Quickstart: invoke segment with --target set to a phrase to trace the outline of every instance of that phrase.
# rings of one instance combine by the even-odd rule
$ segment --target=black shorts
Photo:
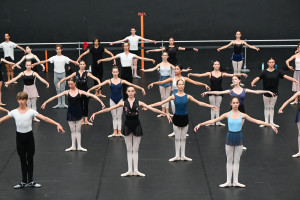
[[[140,56],[140,50],[130,50],[130,53],[134,54],[138,56]]]
[[[10,57],[5,57],[5,60],[12,62],[14,62],[14,60]]]

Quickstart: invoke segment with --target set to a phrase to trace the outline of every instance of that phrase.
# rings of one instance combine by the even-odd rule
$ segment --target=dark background
[[[249,1],[241,0],[229,0],[225,1],[217,0],[183,1],[179,0],[153,0],[149,1],[143,0],[110,1],[106,0],[63,0],[19,1],[1,0],[0,23],[0,37],[6,32],[11,33],[11,40],[17,43],[64,42],[91,41],[94,36],[100,37],[101,41],[112,41],[124,38],[130,34],[130,27],[136,27],[138,36],[140,32],[140,18],[137,12],[144,12],[148,15],[144,18],[145,28],[145,37],[157,40],[167,40],[171,36],[178,40],[234,40],[235,30],[241,30],[243,39],[295,39],[299,38],[300,27],[296,20],[300,18],[299,1],[295,0],[253,0]],[[232,50],[228,50],[218,53],[214,50],[201,50],[197,56],[193,53],[179,53],[178,58],[185,56],[185,60],[183,64],[202,69],[207,68],[213,60],[221,60],[221,66],[230,67]],[[267,57],[274,56],[280,68],[285,68],[284,61],[293,54],[295,49],[270,49],[264,48],[258,53],[252,50],[249,51],[247,68],[260,68],[262,62],[266,62]],[[226,43],[214,44],[206,44],[194,43],[187,45],[197,47],[211,45],[221,46]],[[67,55],[76,60],[79,52]],[[154,53],[148,56],[158,59],[159,54]],[[17,60],[23,55],[16,53]],[[199,66],[195,66],[194,62],[200,62]],[[44,60],[44,54],[38,54]],[[153,43],[146,47],[154,47]],[[285,44],[296,44],[295,42]],[[112,53],[119,53],[119,50]],[[49,56],[55,53],[50,52]]]

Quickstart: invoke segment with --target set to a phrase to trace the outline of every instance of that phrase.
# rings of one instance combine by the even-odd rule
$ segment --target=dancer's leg
[[[270,97],[267,97],[263,95],[264,109],[265,122],[268,123],[269,123],[270,111]],[[261,127],[265,127],[263,126],[261,125]]]
[[[232,180],[233,168],[234,151],[234,146],[225,145],[226,154],[227,158],[226,168],[227,174],[227,179],[226,183],[219,185],[219,187],[227,187],[232,186],[232,182],[230,181]]]
[[[181,131],[180,127],[178,127],[174,125],[173,124],[173,128],[175,135],[175,157],[174,157],[168,160],[171,162],[180,160],[180,139]]]
[[[238,70],[238,62],[236,61],[232,61],[233,70],[233,74],[237,74]]]
[[[186,143],[186,135],[188,131],[188,127],[189,127],[188,125],[184,127],[180,127],[181,131],[180,136],[180,144],[181,156],[181,160],[188,161],[192,161],[192,159],[187,157],[186,157],[185,153]]]
[[[242,67],[243,63],[243,61],[239,61],[238,63],[237,61],[237,74],[240,74],[241,72]]]
[[[77,144],[77,150],[80,151],[87,151],[87,149],[83,148],[81,144],[81,133],[82,119],[79,119],[81,120],[75,121],[75,129]]]
[[[298,132],[298,153],[293,155],[292,157],[297,158],[295,157],[300,157],[300,122],[297,122]]]
[[[71,147],[66,149],[65,151],[72,151],[76,150],[76,143],[75,145],[76,141],[76,121],[68,121],[69,127],[70,127],[71,135],[71,140],[72,144]]]
[[[235,146],[234,148],[234,152],[233,169],[233,186],[240,187],[246,187],[244,186],[246,185],[239,183],[238,178],[239,172],[240,158],[242,154],[243,148],[243,146],[241,145],[239,146]]]
[[[145,176],[145,174],[144,174],[140,172],[139,173],[138,166],[138,152],[141,139],[141,136],[137,137],[138,136],[133,136],[133,161],[134,167],[133,165],[134,172],[133,170],[134,175],[139,176]]]
[[[127,176],[132,176],[133,174],[133,170],[132,166],[133,162],[133,134],[131,133],[130,135],[126,136],[125,137],[125,142],[127,150],[127,157],[128,167],[128,171],[125,173],[124,173],[120,175],[124,177]]]
[[[118,126],[118,120],[117,113],[117,109],[113,109],[115,110],[111,110],[112,117],[113,127],[113,133],[108,136],[109,137],[117,136]],[[110,107],[114,106],[115,105],[116,105],[113,100],[110,99]]]
[[[274,118],[274,110],[277,99],[277,95],[276,97],[270,97],[270,124],[274,125],[276,127],[280,127],[277,125],[273,122]]]

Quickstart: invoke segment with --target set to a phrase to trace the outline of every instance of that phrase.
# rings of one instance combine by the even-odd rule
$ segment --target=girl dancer
[[[25,49],[22,47],[11,41],[10,40],[10,35],[9,33],[5,33],[4,38],[5,36],[5,42],[3,42],[0,44],[0,48],[3,48],[4,54],[4,56],[7,61],[14,62],[14,48],[18,48],[24,52],[25,53],[26,53]],[[8,81],[11,80],[14,76],[13,65],[11,64],[6,63],[5,65],[7,72]]]
[[[24,55],[21,60],[16,64],[19,65],[25,60],[31,60],[32,64],[35,62],[40,62],[39,58],[34,54],[33,55],[31,46],[26,46],[26,47],[25,51],[27,55]],[[38,71],[37,67],[34,66],[32,69],[34,71],[38,73]],[[42,67],[42,71],[45,71],[45,67],[42,63],[41,65]]]
[[[178,80],[182,80],[185,82],[191,83],[195,85],[201,86],[205,86],[206,89],[210,90],[210,87],[206,84],[199,82],[193,80],[187,77],[184,77],[181,75],[182,71],[182,66],[176,66],[174,72],[175,70],[175,76],[173,77],[171,77],[161,81],[154,82],[148,85],[148,89],[152,88],[154,84],[155,85],[159,85],[167,83],[172,83],[173,90],[173,94],[176,94],[178,91],[177,84],[176,84]],[[175,113],[175,105],[173,101],[171,102],[171,106],[173,114]],[[170,137],[175,136],[175,134],[174,132],[168,135]]]
[[[35,84],[34,83],[35,78],[37,78],[46,85],[46,88],[49,88],[49,84],[46,80],[39,76],[37,72],[32,71],[32,65],[31,60],[27,60],[25,63],[26,70],[21,73],[19,73],[19,75],[9,81],[5,83],[5,87],[8,87],[8,85],[16,81],[21,78],[23,78],[24,86],[24,87],[23,91],[27,93],[28,94],[27,107],[28,107],[34,110],[37,110],[36,105],[37,98],[38,96],[38,92]],[[34,116],[34,121],[38,122],[41,120],[39,120],[35,117]]]
[[[116,105],[122,101],[122,84],[125,84],[129,86],[132,86],[142,91],[143,95],[146,95],[145,90],[141,87],[128,82],[128,81],[121,79],[118,77],[119,73],[119,70],[117,66],[113,66],[112,71],[113,78],[109,79],[94,87],[88,90],[88,92],[89,92],[102,86],[108,84],[110,85],[111,94],[110,99],[110,107],[112,107]],[[121,132],[122,118],[123,109],[121,107],[111,110],[111,111],[113,122],[113,130],[114,130],[112,134],[107,137],[122,136],[123,136]]]
[[[217,49],[218,52],[229,47],[229,46],[233,46],[234,50],[232,57],[232,61],[233,69],[234,74],[240,74],[243,62],[243,56],[242,52],[243,48],[243,45],[245,45],[248,47],[257,51],[261,50],[260,49],[254,46],[248,44],[245,41],[241,40],[241,32],[239,31],[237,31],[235,35],[236,39],[233,41],[232,41],[227,45],[221,47]]]
[[[272,58],[270,58],[267,63],[268,67],[268,68],[261,73],[259,77],[257,77],[251,82],[251,86],[253,87],[257,86],[255,85],[261,78],[263,81],[263,90],[267,90],[272,92],[276,95],[273,98],[271,94],[264,94],[263,96],[264,106],[264,110],[265,122],[273,125],[276,127],[280,127],[273,122],[274,116],[274,110],[275,104],[277,100],[278,92],[279,80],[284,78],[295,83],[296,85],[299,82],[295,79],[282,73],[274,68],[275,64],[275,60]],[[262,124],[261,127],[265,127]]]
[[[175,157],[174,157],[168,160],[172,162],[180,160],[187,161],[192,161],[192,159],[187,157],[186,158],[185,152],[186,140],[186,136],[188,129],[189,120],[187,110],[187,101],[191,101],[199,105],[200,106],[208,107],[213,109],[217,111],[220,109],[215,106],[201,102],[197,100],[190,95],[184,93],[184,88],[185,84],[184,80],[180,79],[176,81],[177,88],[178,88],[177,92],[172,95],[165,100],[149,105],[150,107],[160,106],[172,100],[174,101],[175,107],[175,112],[173,118],[173,127],[175,135]]]
[[[223,77],[233,77],[234,75],[235,74],[230,74],[223,72],[221,72],[219,71],[220,67],[220,62],[218,61],[214,61],[213,66],[214,70],[211,72],[201,73],[203,74],[190,73],[189,72],[188,77],[192,76],[199,77],[209,77],[210,81],[211,92],[212,91],[223,91],[222,86],[222,81]],[[211,94],[210,96],[209,94],[209,100],[210,104],[216,106],[216,107],[220,107],[222,99],[222,95],[215,95]],[[211,109],[211,119],[218,118],[220,112],[213,109]],[[217,122],[216,125],[224,126],[226,125],[220,122]],[[241,73],[243,74],[237,74],[241,76],[247,77],[247,74]]]
[[[57,88],[60,88],[60,84],[65,81],[69,80],[70,78],[75,77],[76,81],[76,85],[79,90],[82,90],[86,92],[88,91],[88,84],[87,86],[88,79],[89,77],[93,79],[99,84],[101,83],[99,79],[94,76],[90,73],[85,71],[86,65],[85,61],[81,60],[79,64],[80,70],[71,74],[71,75],[59,81],[57,85]],[[81,104],[83,118],[82,119],[82,124],[90,125],[94,125],[88,121],[88,110],[89,98],[85,95],[81,95],[80,98],[80,106]]]
[[[20,158],[21,163],[22,177],[22,181],[18,184],[13,187],[16,189],[27,187],[33,187],[38,188],[42,186],[33,180],[33,158],[35,151],[35,146],[34,137],[32,129],[32,118],[36,117],[46,122],[57,126],[58,133],[61,130],[63,134],[64,131],[61,125],[53,120],[47,117],[40,114],[35,110],[31,109],[26,106],[26,103],[28,99],[28,96],[26,92],[19,92],[17,95],[17,100],[19,104],[19,107],[15,109],[10,112],[5,116],[0,119],[0,123],[1,123],[11,118],[14,118],[16,123],[16,128],[17,128],[16,132],[17,152]]]
[[[112,53],[105,48],[101,46],[100,45],[100,39],[97,37],[95,37],[93,41],[93,47],[89,49],[82,54],[81,54],[77,60],[77,62],[80,60],[86,55],[90,53],[92,54],[92,74],[96,77],[102,82],[103,76],[103,63],[97,63],[98,60],[103,58],[103,54],[104,52],[112,57],[114,56],[113,53]],[[95,91],[95,95],[98,96],[103,97],[107,97],[101,93],[101,87],[100,89]],[[98,85],[97,81],[94,81],[94,85]],[[114,59],[114,66],[116,62]]]
[[[227,160],[226,168],[227,170],[227,179],[226,183],[219,185],[219,187],[227,187],[231,186],[240,187],[245,187],[244,184],[239,183],[238,179],[240,158],[243,150],[243,146],[242,131],[241,132],[243,120],[244,119],[257,124],[262,124],[262,125],[271,127],[277,135],[277,129],[272,125],[262,121],[255,119],[251,117],[246,114],[242,113],[238,110],[240,101],[238,97],[232,97],[230,104],[233,109],[229,112],[225,113],[219,117],[215,119],[204,122],[197,125],[194,129],[195,133],[202,126],[220,121],[228,117],[228,128],[229,130],[226,136],[225,145]],[[233,184],[232,181],[232,173],[233,175]]]
[[[206,94],[211,95],[220,95],[227,94],[232,96],[233,97],[235,96],[239,98],[239,105],[238,110],[243,113],[245,113],[244,101],[246,93],[259,94],[269,94],[272,96],[276,96],[271,91],[261,90],[254,90],[242,88],[240,85],[241,85],[241,77],[237,75],[234,75],[232,78],[232,82],[234,86],[234,88],[230,90],[220,91],[211,91],[202,93],[203,98]],[[220,123],[219,123],[215,125],[220,125],[225,126],[224,124]],[[213,125],[215,124],[207,124],[209,125],[207,126]]]
[[[141,57],[136,55],[129,52],[129,48],[130,46],[128,42],[124,42],[123,44],[124,52],[122,53],[120,53],[113,57],[98,60],[98,64],[102,62],[108,61],[119,58],[121,62],[122,67],[121,74],[121,79],[123,79],[131,83],[132,83],[133,80],[131,67],[132,65],[133,59],[138,59],[142,60],[149,61],[153,62],[154,65],[155,61],[154,59],[144,58]],[[123,87],[123,100],[126,100],[127,98],[126,87]]]
[[[149,42],[154,42],[152,43],[156,44],[156,41],[154,40],[146,39],[141,37],[137,35],[136,34],[136,30],[135,28],[131,28],[131,35],[122,40],[117,41],[109,43],[111,45],[128,41],[130,45],[129,51],[134,54],[137,55],[139,55],[138,47],[138,43],[141,39],[142,40]],[[132,74],[133,78],[141,78],[141,77],[137,75],[137,63],[138,59],[134,58],[136,59],[133,59],[131,67],[132,67]]]
[[[15,63],[5,60],[7,59],[1,58],[0,59],[0,106],[6,106],[6,104],[2,103],[2,91],[3,79],[2,64],[3,62],[9,65],[13,65],[11,66],[15,65]]]
[[[295,122],[297,123],[298,131],[298,153],[297,153],[291,156],[294,158],[299,157],[300,157],[300,108],[297,113]],[[283,104],[279,110],[279,112],[277,113],[281,114],[283,113],[283,109],[291,102],[294,100],[295,100],[299,97],[300,93],[300,91],[297,92],[289,99]]]
[[[140,101],[135,98],[135,94],[136,92],[133,86],[128,86],[127,89],[128,98],[124,101],[119,102],[118,104],[108,108],[102,110],[97,112],[92,115],[90,120],[93,121],[96,115],[107,112],[120,107],[124,107],[124,112],[126,117],[123,128],[123,133],[125,136],[125,141],[127,149],[128,172],[121,174],[122,177],[129,176],[144,176],[146,175],[138,171],[138,152],[139,146],[143,133],[140,121],[139,120],[139,107],[141,106],[150,110],[157,113],[166,114],[161,111],[157,109],[153,108],[146,104]],[[171,117],[167,114],[169,122],[171,122]],[[131,166],[133,162],[133,167]]]
[[[76,86],[76,81],[74,77],[73,77],[68,81],[68,85],[70,89],[63,92],[57,95],[52,97],[46,101],[45,101],[41,107],[44,110],[47,104],[55,99],[60,97],[64,95],[68,96],[68,100],[69,104],[67,115],[67,120],[69,124],[71,132],[71,133],[72,146],[64,151],[72,151],[76,150],[76,140],[77,142],[77,150],[80,151],[87,151],[87,149],[83,148],[81,145],[81,136],[82,114],[82,110],[80,104],[80,97],[81,95],[85,95],[88,97],[92,97],[96,100],[101,104],[103,109],[105,107],[102,101],[96,96],[82,90],[77,89]]]
[[[287,60],[286,59],[286,64],[289,69],[295,72],[293,78],[297,80],[299,83],[300,79],[300,44],[299,42],[297,49],[296,54],[292,56]],[[295,84],[294,81],[292,85],[292,90],[293,92],[297,92],[300,91],[300,87],[299,84]],[[291,65],[290,67],[290,62],[293,60],[295,60],[295,70]],[[290,103],[291,104],[298,104],[298,95],[295,99],[296,100]]]
[[[156,65],[156,67],[148,69],[141,69],[141,71],[147,72],[151,72],[159,69],[160,75],[160,81],[170,78],[172,69],[175,69],[175,67],[167,61],[169,56],[167,52],[163,52],[162,56],[162,60],[163,60],[160,64]],[[160,95],[161,93],[161,99],[162,101],[166,99],[170,96],[171,91],[171,87],[172,83],[170,82],[168,83],[167,83],[159,85]],[[169,104],[167,101],[167,103],[162,105],[162,111],[166,113],[169,113]],[[191,69],[187,68],[189,69],[184,69],[181,71],[186,72],[191,71]],[[156,116],[159,117],[165,116],[160,114],[160,115]]]

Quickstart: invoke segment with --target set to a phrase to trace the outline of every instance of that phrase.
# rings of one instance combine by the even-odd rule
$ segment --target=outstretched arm
[[[236,74],[229,74],[224,72],[223,74],[222,72],[222,76],[225,77],[232,77],[237,75],[238,76],[244,76],[246,79],[248,76],[248,75],[244,73]]]
[[[76,61],[70,59],[70,62],[74,64],[75,65],[79,66],[79,63]]]
[[[2,107],[0,107],[0,111],[7,112],[8,113],[10,111]]]
[[[40,62],[39,58],[35,55],[34,54],[34,59],[38,62]],[[43,67],[42,71],[45,71],[45,66],[42,64],[41,63],[42,69]]]
[[[252,45],[250,45],[246,42],[244,40],[244,45],[245,45],[249,48],[253,49],[257,51],[261,50],[260,49]]]
[[[148,42],[152,42],[152,43],[156,44],[156,41],[154,40],[152,40],[140,37],[140,39]]]
[[[261,78],[257,77],[251,82],[251,86],[253,87],[257,86],[254,84],[260,80],[260,79]]]
[[[147,50],[146,53],[153,52],[159,52],[167,50],[164,48],[160,48],[162,49],[157,49]]]
[[[92,94],[84,91],[83,90],[79,90],[80,94],[83,95],[81,94],[88,96],[86,97],[91,97],[95,99],[97,101],[102,105],[102,109],[106,108],[105,107],[104,103],[95,95]]]
[[[273,96],[274,98],[275,96],[275,94],[273,92],[265,90],[257,90],[245,89],[246,94],[247,93],[258,94],[263,94],[267,93]]]
[[[256,124],[268,126],[272,128],[277,135],[278,131],[273,125],[272,125],[263,121],[255,119],[251,117],[246,114],[242,113],[242,117],[247,120],[253,123],[257,123]]]
[[[37,65],[41,65],[51,61],[47,60],[44,60],[42,61],[37,62],[31,65],[33,66],[33,67]]]
[[[283,113],[283,109],[291,102],[298,97],[299,97],[300,93],[300,91],[297,92],[289,99],[281,106],[278,113],[280,114]]]
[[[298,84],[298,81],[295,79],[289,76],[285,75],[282,77],[284,78],[295,83],[296,84]]]
[[[103,82],[89,89],[88,92],[90,92],[103,86],[104,85],[109,84],[110,80],[108,79]]]
[[[205,72],[207,73],[200,73],[202,74],[196,73],[189,73],[188,76],[189,77],[193,76],[198,77],[208,77],[206,76],[210,77],[210,72]]]
[[[206,121],[202,123],[200,123],[196,126],[195,126],[194,130],[196,133],[198,129],[202,126],[204,126],[208,124],[212,124],[219,121],[223,120],[224,118],[228,118],[228,116],[229,112],[222,114],[221,116],[215,119]]]
[[[188,100],[189,100],[199,105],[199,106],[208,107],[214,109],[215,111],[219,111],[220,109],[217,107],[213,105],[212,105],[199,101],[190,95],[187,96]]]
[[[68,91],[67,90],[63,92],[50,98],[43,103],[41,107],[43,109],[45,109],[47,103],[48,103],[56,99],[57,98],[58,98],[64,95],[67,95]]]
[[[110,45],[121,43],[122,43],[128,40],[129,39],[125,38],[124,39],[116,41],[110,43]]]
[[[90,73],[88,71],[87,76],[93,79],[98,82],[99,85],[101,83],[100,79],[96,77]]]
[[[63,134],[65,132],[62,127],[59,123],[53,120],[52,119],[45,116],[41,114],[38,114],[36,117],[50,124],[54,124],[53,125],[57,126],[57,130],[58,132],[62,131]]]
[[[185,77],[184,76],[185,82],[188,82],[192,84],[200,86],[204,86],[207,90],[210,90],[210,87],[206,84],[196,81],[193,80],[189,78]]]
[[[152,88],[154,84],[155,85],[158,85],[166,83],[171,82],[173,81],[173,77],[171,77],[169,78],[161,81],[157,81],[152,83],[148,85],[148,89]]]
[[[64,78],[57,83],[57,88],[60,89],[60,84],[64,82],[65,81],[69,80],[71,78],[76,76],[76,72],[73,73],[67,77]]]
[[[23,56],[21,60],[16,63],[16,65],[18,65],[22,63],[25,59],[27,57]]]
[[[139,101],[139,106],[143,106],[143,107],[148,109],[154,112],[164,115],[166,115],[169,121],[169,124],[172,120],[170,117],[169,113],[167,113],[167,114],[158,109],[152,107],[148,105],[143,102]]]
[[[289,59],[286,60],[286,64],[289,69],[293,71],[294,71],[293,67],[291,65],[290,67],[290,62],[296,58],[296,55],[291,56]]]
[[[146,93],[144,89],[144,88],[141,87],[137,85],[131,83],[127,81],[122,79],[122,83],[128,85],[128,86],[132,86],[142,91],[143,95],[146,95]]]
[[[229,47],[229,46],[233,45],[234,42],[233,41],[228,44],[217,49],[218,52]]]
[[[90,53],[90,49],[89,49],[87,50],[79,56],[77,60],[75,61],[79,62],[79,60],[83,59],[81,58]]]
[[[124,105],[124,101],[122,101],[117,104],[111,107],[103,109],[97,112],[93,113],[90,119],[91,122],[93,122],[96,115],[111,111],[111,110],[121,107],[125,106]]]
[[[46,80],[41,77],[40,77],[38,73],[37,74],[35,71],[33,75],[46,85],[46,88],[49,88],[49,84]]]
[[[117,55],[116,56],[110,57],[103,59],[98,60],[97,63],[100,64],[102,62],[110,61],[116,59],[120,57]]]
[[[24,76],[24,73],[20,72],[22,73],[17,74],[19,75],[7,82],[5,82],[5,87],[9,87],[7,86],[12,83],[17,81],[19,79]]]
[[[1,123],[11,118],[9,115],[7,115],[1,118],[0,119],[0,123]]]
[[[147,69],[140,69],[141,71],[148,72],[152,72],[156,70],[160,67],[160,64],[157,64],[155,67]]]
[[[196,48],[190,48],[178,47],[178,50],[185,51],[189,50],[193,50],[197,52],[198,52],[198,49]]]
[[[154,59],[153,59],[142,57],[135,55],[134,58],[146,61],[150,61],[153,62],[154,65],[155,61]]]
[[[201,94],[202,96],[203,97],[208,94],[216,95],[231,94],[230,90],[227,90],[223,91],[212,91],[204,92]]]
[[[23,51],[25,53],[26,53],[25,49],[22,47],[18,45],[16,47]]]
[[[151,107],[155,107],[160,106],[166,103],[172,101],[170,100],[174,100],[174,95],[169,96],[167,99],[166,99],[162,101],[148,105]]]
[[[104,51],[104,52],[108,54],[112,57],[114,57],[114,54],[110,52],[110,51],[105,48]],[[116,60],[114,58],[113,64],[116,65]]]

